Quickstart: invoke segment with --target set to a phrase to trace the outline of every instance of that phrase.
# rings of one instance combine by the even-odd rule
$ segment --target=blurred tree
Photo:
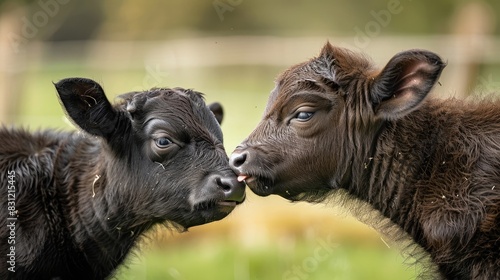
[[[18,42],[20,38],[19,31],[21,27],[21,23],[20,19],[26,15],[26,6],[35,1],[12,1],[0,0],[0,61],[2,61],[0,69],[0,122],[5,123],[12,122],[19,106],[19,83],[18,83],[20,67],[17,55],[18,51]]]
[[[25,0],[21,1],[7,0],[0,0],[0,59],[2,63],[2,68],[0,72],[0,119],[6,123],[13,120],[18,110],[22,83],[19,72],[24,68],[26,57],[25,53],[27,45],[39,40],[50,41],[77,40],[86,40],[94,38],[94,33],[100,26],[103,20],[101,1],[97,0],[80,1],[62,0]]]
[[[88,0],[86,1],[72,1],[60,9],[59,15],[56,23],[42,35],[47,41],[83,41],[93,39],[105,20],[103,9],[103,1],[97,0]]]
[[[376,19],[376,14],[387,9],[391,4],[400,7],[401,13],[391,15],[390,23],[383,26],[383,33],[426,34],[441,34],[449,32],[449,19],[461,3],[469,2],[465,0],[421,1],[397,0],[351,1],[343,0],[334,1],[322,0],[311,1],[297,0],[279,0],[275,1],[257,0],[248,1],[242,0],[187,1],[177,0],[166,1],[156,0],[141,3],[131,0],[112,0],[104,2],[104,9],[106,20],[100,37],[116,39],[162,39],[171,37],[199,35],[268,35],[291,36],[338,35],[352,36],[356,27],[363,28],[367,23]],[[487,0],[492,6],[494,11],[498,11],[500,4],[493,0]]]
[[[364,31],[378,23],[376,35],[393,34],[413,35],[418,34],[448,34],[451,29],[449,23],[452,16],[462,4],[472,0],[413,1],[409,0],[338,1],[322,0],[309,1],[301,0],[278,0],[274,1],[260,0],[214,0],[208,1],[162,0],[138,1],[130,0],[86,1],[64,0],[0,0],[1,33],[2,39],[1,53],[4,69],[0,82],[0,98],[4,99],[7,92],[16,92],[15,88],[8,88],[3,81],[9,81],[12,85],[12,74],[5,74],[7,68],[11,72],[15,67],[9,66],[14,58],[19,63],[23,58],[10,55],[21,51],[25,44],[38,40],[53,42],[68,41],[85,41],[90,39],[117,40],[161,40],[178,37],[250,35],[293,36],[356,36],[359,30]],[[491,8],[492,18],[499,18],[500,0],[485,0]],[[491,21],[493,34],[499,34],[498,21]],[[391,6],[397,7],[397,13],[387,13]],[[79,48],[84,52],[86,44],[78,44]],[[0,116],[8,109],[0,109]]]
[[[196,32],[195,24],[204,10],[212,9],[211,2],[201,1],[188,2],[181,0],[174,0],[170,1],[156,0],[141,2],[130,0],[111,0],[104,3],[104,9],[107,19],[100,34],[100,38],[113,39],[162,39],[166,37],[175,37],[182,33]],[[215,11],[213,11],[215,17]]]

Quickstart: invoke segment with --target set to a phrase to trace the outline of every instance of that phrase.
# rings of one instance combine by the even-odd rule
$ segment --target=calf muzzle
[[[245,185],[243,182],[239,182],[236,177],[232,176],[216,176],[215,180],[218,186],[222,189],[224,193],[225,201],[231,202],[235,202],[238,204],[244,201],[245,197]]]
[[[247,150],[240,150],[236,149],[232,154],[229,161],[230,166],[237,174],[241,174],[249,158],[250,158],[249,153]]]

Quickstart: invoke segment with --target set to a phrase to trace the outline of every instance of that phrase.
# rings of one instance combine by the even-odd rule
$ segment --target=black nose
[[[239,182],[233,174],[232,176],[217,176],[215,179],[219,187],[224,191],[225,199],[228,201],[243,202],[245,198],[245,182]]]
[[[244,165],[246,160],[247,160],[248,154],[248,152],[246,151],[237,151],[237,150],[233,152],[230,158],[229,163],[232,168],[240,171],[239,169]]]

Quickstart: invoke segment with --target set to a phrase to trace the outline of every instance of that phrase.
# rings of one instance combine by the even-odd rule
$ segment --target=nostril
[[[245,152],[241,153],[233,153],[231,156],[230,161],[230,165],[237,168],[242,166],[245,162],[247,158],[247,153]]]
[[[247,156],[247,154],[245,153],[240,154],[238,157],[235,158],[234,164],[239,167],[240,166],[244,164],[246,160]]]
[[[231,182],[228,182],[228,181],[221,178],[222,177],[217,177],[216,180],[217,185],[221,187],[225,192],[229,192],[231,189]]]
[[[217,184],[224,192],[225,199],[231,201],[241,202],[244,200],[245,196],[245,184],[242,182],[237,181],[237,178],[233,176],[229,177],[219,177],[219,175],[216,179]]]

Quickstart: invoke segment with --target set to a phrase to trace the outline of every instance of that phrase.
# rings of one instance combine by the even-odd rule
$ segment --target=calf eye
[[[162,137],[155,139],[156,146],[159,148],[165,148],[172,143],[172,141],[166,137]]]
[[[298,112],[295,116],[295,118],[299,120],[300,121],[306,121],[310,119],[313,115],[315,113],[311,112],[307,112],[301,111],[302,112]]]

